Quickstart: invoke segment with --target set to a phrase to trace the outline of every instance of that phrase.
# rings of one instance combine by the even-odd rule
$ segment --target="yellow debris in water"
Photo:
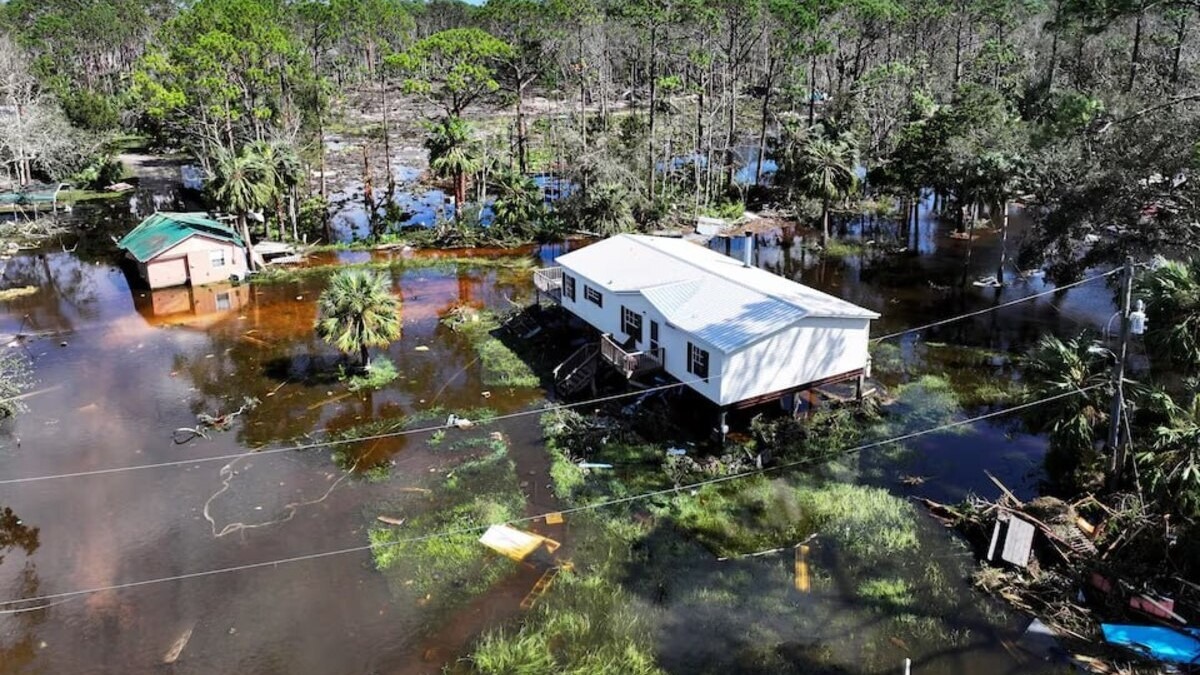
[[[564,517],[562,513],[558,512],[553,512],[547,514],[545,519],[547,524],[555,525],[560,524],[564,522]]]
[[[522,561],[531,554],[544,546],[551,552],[560,547],[559,542],[505,525],[492,525],[484,534],[479,541],[485,546],[505,556],[517,561]]]
[[[0,290],[0,301],[5,301],[30,295],[37,293],[37,287],[33,286],[24,286],[22,287],[18,287]]]
[[[809,545],[800,545],[795,550],[795,587],[798,592],[810,592],[810,582],[807,558],[809,551]]]

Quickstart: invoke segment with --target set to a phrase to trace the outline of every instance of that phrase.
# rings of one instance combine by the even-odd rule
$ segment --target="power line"
[[[80,478],[179,466],[185,466],[215,461],[229,461],[256,455],[266,455],[340,446],[344,444],[385,440],[389,438],[425,434],[450,428],[445,423],[414,429],[406,429],[368,436],[302,444],[294,446],[253,450],[249,452],[210,456],[203,458],[167,461],[129,466],[120,466],[67,473],[55,473],[38,476],[0,479],[0,485],[12,485],[70,478]],[[977,316],[1039,298],[1120,273],[1119,268],[1042,292],[976,311],[893,333],[872,338],[871,342],[880,342],[904,335]],[[485,424],[559,410],[595,405],[604,402],[635,397],[706,381],[720,380],[720,374],[711,377],[668,384],[580,402],[505,414],[483,420],[478,424]]]
[[[829,460],[840,454],[849,454],[896,443],[1001,416],[1090,391],[1108,384],[1096,384],[1080,389],[1076,389],[1007,408],[913,432],[832,452],[820,457],[810,458],[672,487],[570,508],[554,512],[566,515],[613,506],[764,474],[786,470]],[[407,538],[390,542],[375,543],[271,560],[91,588],[48,594],[0,602],[4,606],[25,603],[37,603],[45,606],[72,598],[104,592],[124,590],[165,583],[181,581],[365,552],[378,548],[414,543],[486,530],[490,525],[480,525]],[[514,525],[545,518],[550,512],[503,521],[497,525]],[[45,608],[37,607],[0,611],[1,614]]]
[[[1106,278],[1123,271],[1123,267],[1116,269],[1061,286],[1057,286],[1053,289],[1027,296],[977,311],[964,314],[897,332],[873,338],[871,342],[880,342],[904,335],[955,322],[1005,308],[1059,292],[1070,288]]]
[[[246,452],[156,463],[126,466],[75,472],[6,479],[0,480],[0,485],[20,484],[72,478],[114,474],[151,469],[176,467],[220,461],[230,461],[242,458],[308,450],[426,433],[455,428],[451,425],[444,424],[382,433],[360,437],[329,440],[284,447],[255,450]],[[476,422],[471,426],[480,426],[514,418],[543,414],[560,409],[570,409],[595,405],[620,399],[637,397],[704,381],[705,377],[666,384],[635,391],[611,395],[574,403],[561,404],[500,415]],[[710,376],[707,381],[720,379],[719,375]]]

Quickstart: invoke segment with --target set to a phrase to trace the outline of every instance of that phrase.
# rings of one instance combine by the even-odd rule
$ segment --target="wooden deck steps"
[[[589,344],[583,346],[554,369],[555,387],[559,396],[571,396],[581,391],[586,387],[593,386],[598,366],[599,346],[594,344]]]
[[[528,339],[534,337],[544,329],[540,325],[525,312],[519,312],[513,314],[503,322],[504,327],[517,336],[523,339]]]

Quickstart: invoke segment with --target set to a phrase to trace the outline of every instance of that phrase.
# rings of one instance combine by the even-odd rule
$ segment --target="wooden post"
[[[721,446],[725,447],[728,429],[727,420],[727,411],[725,408],[721,408],[719,412],[718,421],[718,430]]]

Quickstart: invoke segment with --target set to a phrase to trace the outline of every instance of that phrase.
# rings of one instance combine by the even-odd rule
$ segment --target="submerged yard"
[[[4,287],[37,289],[0,298],[0,332],[37,332],[8,349],[27,354],[38,393],[4,430],[0,472],[11,478],[117,471],[4,486],[5,502],[28,535],[5,550],[0,580],[11,596],[28,597],[285,559],[293,562],[83,596],[35,613],[4,616],[0,669],[153,668],[178,647],[174,672],[250,670],[504,673],[521,664],[532,672],[890,673],[911,657],[921,673],[1006,673],[1015,663],[1000,641],[1016,636],[1020,622],[968,586],[970,552],[927,519],[907,496],[951,499],[988,488],[985,467],[1025,494],[1036,491],[1044,442],[1007,417],[847,454],[846,449],[1006,406],[1022,386],[1011,354],[1029,332],[1052,328],[1078,312],[1075,290],[1053,311],[1038,303],[1009,311],[1014,325],[998,333],[974,323],[922,340],[910,338],[876,346],[875,374],[886,390],[870,410],[820,412],[802,426],[755,421],[722,452],[695,443],[705,430],[688,428],[687,399],[667,394],[548,413],[542,377],[568,347],[547,336],[519,340],[499,329],[502,316],[529,299],[537,252],[437,257],[398,253],[330,252],[314,264],[227,289],[131,290],[121,269],[54,251],[18,255],[4,267]],[[331,271],[348,264],[383,272],[402,303],[402,338],[372,357],[395,371],[368,381],[351,379],[346,360],[312,334],[316,299]],[[814,264],[785,257],[778,270],[870,306],[889,296],[883,327],[899,329],[947,310],[917,286],[886,290],[868,279],[880,265],[865,251]],[[478,544],[483,528],[503,521],[562,543],[552,563],[562,568],[542,593],[530,594],[546,568],[515,563]],[[794,469],[698,487],[675,488],[754,468],[753,455],[766,450]],[[236,410],[249,398],[258,401],[222,426],[177,445],[172,432]],[[951,252],[915,260],[915,276],[960,273]],[[142,501],[135,511],[119,508],[129,494]],[[328,630],[330,615],[350,630]],[[612,468],[580,469],[580,460]]]

